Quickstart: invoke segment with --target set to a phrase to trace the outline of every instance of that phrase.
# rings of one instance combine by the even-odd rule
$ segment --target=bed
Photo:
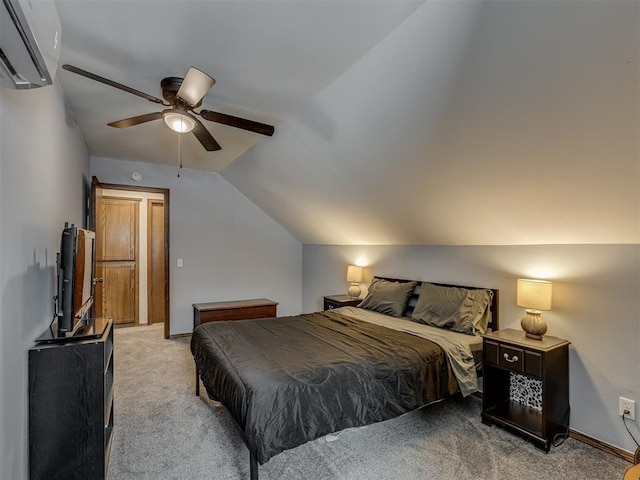
[[[498,290],[376,277],[370,285],[368,295],[358,307],[347,307],[289,317],[207,323],[194,329],[191,345],[196,367],[196,396],[202,382],[210,398],[222,402],[234,419],[249,450],[251,479],[258,480],[258,466],[283,451],[346,428],[366,425],[393,418],[455,394],[466,396],[476,391],[482,350],[482,332],[498,328]]]

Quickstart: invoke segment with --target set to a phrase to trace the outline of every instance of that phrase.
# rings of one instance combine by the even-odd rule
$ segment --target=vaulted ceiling
[[[56,0],[63,31],[61,64],[70,64],[156,97],[162,97],[160,82],[165,77],[184,77],[190,66],[195,66],[215,78],[217,82],[203,100],[203,108],[278,126],[373,47],[420,5],[420,1],[300,1],[138,0]],[[176,165],[178,137],[159,120],[124,129],[109,128],[108,123],[133,116],[160,111],[165,108],[141,98],[60,69],[59,78],[92,155],[170,165]],[[217,172],[266,137],[210,122],[204,122],[223,150],[207,153],[192,135],[185,136],[182,147],[184,167]]]
[[[304,243],[355,244],[467,244],[640,243],[640,74],[640,2],[619,0],[597,2],[529,0],[515,1],[438,0],[424,2],[372,1],[132,1],[128,2],[57,0],[63,28],[63,60],[158,97],[161,77],[182,75],[190,65],[197,65],[218,79],[202,106],[276,125],[276,134],[269,139],[212,123],[206,123],[224,150],[205,154],[195,141],[184,142],[183,159],[186,167],[216,171]],[[177,138],[159,121],[123,130],[111,129],[105,123],[154,110],[152,103],[61,70],[58,75],[92,155],[175,165]]]

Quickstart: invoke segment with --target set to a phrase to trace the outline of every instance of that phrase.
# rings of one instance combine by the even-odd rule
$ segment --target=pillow
[[[423,282],[418,300],[414,309],[411,319],[414,321],[471,335],[478,333],[485,334],[490,316],[489,306],[493,296],[493,291],[485,289],[467,289],[459,287],[445,287]]]
[[[401,317],[403,314],[413,291],[418,282],[396,282],[380,279],[374,277],[369,287],[368,293],[364,300],[358,306],[358,307],[390,315],[396,317]]]

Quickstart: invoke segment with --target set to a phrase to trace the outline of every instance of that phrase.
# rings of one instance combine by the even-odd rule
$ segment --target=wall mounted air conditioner
[[[54,79],[60,54],[61,26],[56,8],[52,0],[0,0],[0,86],[17,89],[30,89],[52,84]]]

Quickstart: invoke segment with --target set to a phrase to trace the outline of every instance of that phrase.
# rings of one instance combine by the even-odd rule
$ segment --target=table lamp
[[[526,308],[526,314],[521,320],[521,326],[528,338],[540,340],[547,330],[546,322],[541,318],[541,310],[550,310],[552,298],[552,283],[548,281],[527,279],[517,279],[517,305]]]
[[[359,284],[362,280],[363,274],[363,267],[352,265],[348,265],[347,270],[347,281],[350,282],[350,285],[347,292],[350,297],[356,298],[360,295],[361,291]]]

